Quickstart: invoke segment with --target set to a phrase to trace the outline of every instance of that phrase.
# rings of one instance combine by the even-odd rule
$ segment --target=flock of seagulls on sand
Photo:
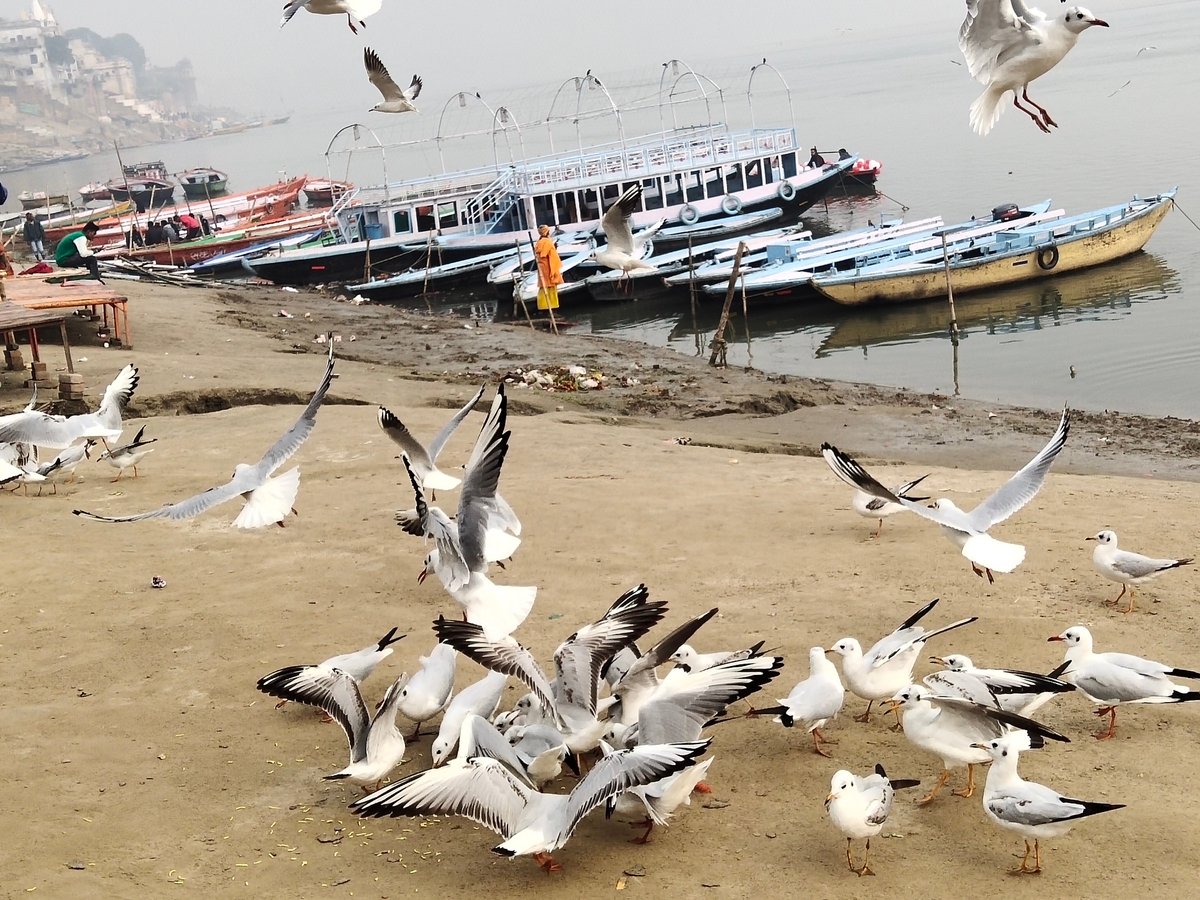
[[[403,531],[421,538],[419,581],[432,575],[453,602],[432,624],[431,645],[420,647],[411,674],[389,675],[379,702],[368,701],[367,682],[408,636],[396,625],[362,648],[314,663],[288,664],[260,678],[256,687],[272,697],[322,709],[347,735],[348,761],[324,778],[352,783],[367,792],[350,805],[359,817],[462,816],[497,832],[496,854],[530,857],[550,874],[563,868],[556,857],[591,811],[640,829],[638,843],[672,821],[722,771],[712,750],[758,720],[807,733],[814,753],[832,758],[829,731],[851,694],[867,703],[856,720],[869,726],[876,703],[894,715],[907,743],[941,765],[916,804],[932,804],[959,769],[967,776],[952,793],[967,799],[978,793],[977,766],[990,765],[981,793],[986,819],[1023,836],[1025,849],[1018,873],[1041,872],[1041,840],[1063,835],[1080,819],[1122,808],[1118,804],[1077,799],[1020,777],[1018,755],[1070,739],[1034,717],[1074,692],[1092,703],[1107,725],[1096,738],[1111,739],[1119,705],[1200,701],[1200,692],[1180,683],[1200,680],[1200,672],[1119,652],[1095,652],[1090,631],[1078,624],[1048,638],[1066,645],[1064,662],[1048,672],[984,666],[941,646],[976,616],[935,622],[939,599],[930,600],[865,649],[857,637],[843,636],[808,650],[808,675],[773,705],[746,702],[778,679],[785,660],[759,640],[726,649],[704,648],[696,639],[718,608],[668,623],[669,607],[641,584],[624,591],[591,621],[565,628],[557,647],[530,647],[517,638],[537,599],[537,586],[512,584],[506,569],[523,541],[522,523],[499,489],[512,436],[504,384],[486,402],[483,384],[426,445],[395,412],[379,406],[377,424],[400,452],[397,480],[411,490],[412,506],[395,514]],[[990,537],[989,530],[1019,512],[1038,493],[1069,435],[1071,415],[1065,409],[1051,438],[1039,453],[974,510],[966,513],[948,500],[913,496],[927,475],[892,490],[882,485],[851,456],[826,443],[821,451],[832,471],[855,488],[852,509],[873,519],[908,511],[936,523],[982,578],[1013,571],[1025,556],[1025,548]],[[238,463],[229,482],[132,516],[75,510],[81,517],[111,523],[190,519],[237,497],[244,503],[233,525],[245,529],[281,525],[293,514],[300,483],[298,466],[276,475],[310,435],[335,374],[332,340],[321,379],[296,423],[253,464]],[[29,408],[0,420],[0,458],[36,457],[34,445],[60,450],[60,466],[78,465],[94,442],[114,442],[105,455],[124,472],[151,450],[143,427],[132,442],[120,445],[122,411],[139,383],[139,370],[130,364],[117,374],[96,412],[61,418]],[[859,875],[871,875],[869,842],[883,830],[899,789],[917,787],[914,779],[889,779],[882,761],[870,760],[863,775],[844,768],[833,774],[824,804],[829,820],[846,838],[846,864]],[[1096,537],[1095,568],[1127,589],[1191,560],[1155,559],[1117,549],[1115,533],[1103,530]],[[485,407],[482,424],[460,476],[443,461],[447,445],[477,406]],[[436,721],[428,767],[388,783],[413,742]],[[436,493],[459,491],[453,518],[433,503]],[[511,709],[501,706],[511,680],[525,692]],[[942,668],[921,678],[914,672],[924,656]],[[396,723],[401,715],[414,724],[408,735]],[[456,692],[462,666],[475,668]],[[854,840],[866,841],[856,862]]]

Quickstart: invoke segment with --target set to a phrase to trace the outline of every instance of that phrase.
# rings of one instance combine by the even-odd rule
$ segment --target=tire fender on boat
[[[742,202],[737,196],[730,194],[726,194],[721,201],[721,208],[723,212],[730,216],[738,214],[742,209]]]
[[[679,218],[682,223],[686,225],[692,225],[699,221],[700,216],[697,209],[689,203],[684,205],[679,212]]]
[[[780,184],[777,190],[777,196],[781,201],[790,202],[796,197],[796,188],[788,181],[784,179]]]
[[[1059,249],[1056,245],[1052,244],[1045,247],[1040,248],[1037,253],[1037,262],[1040,269],[1048,271],[1054,269],[1058,262],[1060,257]]]

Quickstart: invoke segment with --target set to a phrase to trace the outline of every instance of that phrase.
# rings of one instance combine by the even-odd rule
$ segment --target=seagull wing
[[[640,184],[635,184],[626,190],[604,215],[601,222],[601,227],[607,238],[609,247],[623,251],[628,254],[634,254],[634,243],[630,220],[632,213],[637,209],[642,190]]]
[[[308,0],[291,0],[284,4],[283,13],[280,25],[281,29],[300,9],[306,7]]]
[[[101,403],[97,411],[97,415],[104,424],[120,430],[120,413],[132,398],[140,380],[138,368],[131,364],[127,364],[105,390]]]
[[[1046,825],[1085,817],[1124,807],[1119,804],[1095,803],[1070,799],[1043,785],[1023,780],[987,794],[985,804],[991,813],[1003,821],[1026,826]]]
[[[418,98],[423,87],[423,81],[419,76],[414,74],[409,86],[404,92],[405,98],[411,102]]]
[[[447,590],[458,590],[466,586],[470,578],[471,571],[463,557],[459,541],[459,531],[440,508],[427,505],[417,476],[407,455],[402,452],[402,461],[408,473],[415,497],[415,519],[404,528],[407,532],[424,534],[432,539],[438,551],[438,568],[442,570],[438,574]]]
[[[68,417],[47,414],[39,411],[28,411],[5,417],[6,421],[0,425],[0,443],[29,444],[56,449],[64,449],[82,437],[89,424],[95,424],[95,416],[91,413]],[[119,429],[110,430],[110,437],[117,437]]]
[[[257,686],[260,691],[276,697],[321,708],[339,723],[346,733],[351,750],[352,761],[359,761],[365,758],[370,724],[370,716],[362,698],[357,684],[351,676],[339,669],[320,666],[292,666],[275,671],[259,679]]]
[[[657,683],[656,668],[664,663],[708,621],[718,612],[718,608],[713,608],[681,625],[648,651],[640,656],[634,655],[634,661],[619,678],[613,688],[614,693],[626,694],[632,691],[651,689]]]
[[[488,525],[493,513],[500,474],[508,448],[510,432],[506,431],[507,400],[502,384],[498,389],[469,460],[461,486],[457,516],[458,540],[464,562],[471,572],[485,572],[487,568],[485,545]]]
[[[484,718],[476,714],[469,714],[464,719],[460,730],[458,758],[465,761],[477,757],[486,757],[499,761],[509,768],[512,773],[532,787],[532,783],[528,778],[524,765],[511,744],[493,725]]]
[[[959,44],[972,77],[984,84],[990,84],[997,68],[1007,60],[1041,43],[1042,38],[1034,23],[1045,17],[1038,13],[1035,17],[1020,0],[967,0],[967,15],[960,29]]]
[[[80,510],[72,510],[75,515],[99,521],[112,522],[129,522],[163,518],[173,521],[181,521],[195,517],[214,507],[260,487],[260,482],[250,483],[240,473],[227,483],[173,504],[166,504],[158,509],[147,512],[125,516],[113,517],[103,516]]]
[[[389,410],[384,407],[380,406],[378,410],[377,419],[382,430],[401,450],[423,474],[431,471],[434,467],[432,454],[416,439],[402,422]]]
[[[942,717],[965,737],[970,737],[972,742],[982,742],[1002,736],[1007,730],[1005,726],[1025,731],[1029,734],[1032,748],[1042,747],[1046,738],[1062,742],[1070,742],[1067,737],[1033,720],[998,707],[982,705],[963,698],[934,697],[929,700],[940,712]]]
[[[358,815],[363,817],[445,815],[457,815],[478,823],[507,838],[516,832],[534,791],[518,779],[503,763],[489,757],[476,757],[412,775],[356,801],[351,808]]]
[[[485,391],[485,385],[481,385],[479,389],[472,397],[449,421],[434,437],[429,446],[429,456],[432,461],[436,461],[445,444],[473,409],[482,397]]]
[[[1051,438],[1036,456],[987,499],[968,514],[972,531],[985,532],[992,526],[1007,519],[1032,500],[1042,486],[1051,466],[1063,448],[1069,432],[1070,422],[1069,410],[1064,408],[1059,424]]]
[[[447,620],[439,616],[433,627],[438,639],[489,670],[515,677],[528,687],[548,714],[554,715],[556,708],[550,683],[542,669],[530,652],[510,636],[497,641],[487,640],[482,626],[471,622]]]
[[[364,48],[364,63],[370,81],[381,93],[385,101],[398,101],[406,99],[404,92],[394,81],[376,52],[370,48]]]
[[[1176,559],[1156,559],[1123,550],[1118,550],[1109,561],[1115,571],[1133,578],[1144,578],[1157,572],[1176,567],[1188,561]]]
[[[759,656],[728,661],[701,671],[674,672],[663,680],[642,710],[663,703],[670,703],[701,727],[724,713],[727,706],[756,692],[776,677],[784,664],[782,657]],[[638,727],[638,743],[659,743],[668,739],[667,734],[677,734],[683,723],[678,716],[666,713],[646,721],[639,712]],[[656,733],[657,728],[666,729]]]
[[[267,451],[255,467],[260,475],[264,478],[270,475],[293,455],[310,435],[315,425],[316,414],[329,389],[332,382],[334,366],[333,343],[330,339],[327,365],[323,379],[296,423]]]

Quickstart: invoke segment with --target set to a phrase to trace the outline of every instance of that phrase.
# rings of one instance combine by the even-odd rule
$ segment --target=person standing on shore
[[[45,257],[44,241],[45,233],[41,222],[34,218],[33,213],[26,213],[23,229],[23,236],[34,255],[36,261],[42,261]]]
[[[100,275],[97,260],[89,245],[89,240],[97,234],[99,229],[95,222],[87,222],[80,231],[70,233],[59,242],[55,250],[55,262],[61,268],[87,268],[93,279],[103,284],[104,282]]]
[[[562,262],[550,233],[550,228],[544,224],[539,227],[539,239],[535,245],[534,250],[540,276],[540,280],[537,305],[539,310],[557,309],[559,305],[557,287],[565,282],[562,273]]]

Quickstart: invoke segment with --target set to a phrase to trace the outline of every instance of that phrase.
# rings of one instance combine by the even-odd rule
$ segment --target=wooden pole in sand
[[[697,302],[694,272],[695,273],[693,250],[693,236],[689,234],[688,241],[688,248],[689,290],[692,324],[697,357],[702,354],[702,347],[697,318]]]
[[[942,230],[941,235],[944,266],[950,315],[950,323],[949,327],[952,345],[952,373],[955,397],[959,395],[959,331],[957,322],[946,236],[946,232]]]
[[[726,363],[726,343],[724,335],[728,325],[730,310],[735,293],[737,281],[740,273],[740,261],[746,246],[744,242],[739,242],[736,250],[733,267],[722,311],[711,346],[712,350],[709,361],[709,366],[724,367]]]
[[[127,175],[120,152],[118,142],[114,140],[114,148],[118,161],[126,191],[126,200],[131,204],[130,215],[130,231],[137,227],[136,215],[137,213],[137,205],[133,198]],[[118,223],[121,219],[118,215]]]
[[[528,238],[537,273],[539,289],[539,294],[550,286],[545,284],[540,265],[537,258],[536,249],[531,234]],[[555,335],[559,335],[553,308],[550,304],[547,290],[547,311],[548,311],[552,330]]]

